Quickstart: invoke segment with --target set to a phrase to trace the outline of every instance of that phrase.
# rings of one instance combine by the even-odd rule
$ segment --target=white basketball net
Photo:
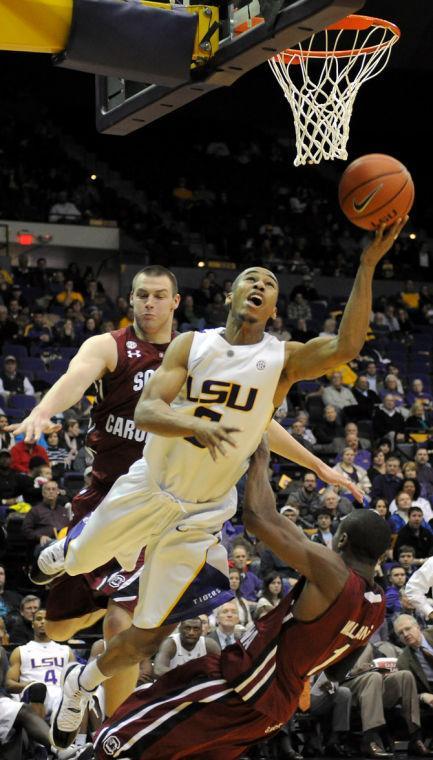
[[[346,148],[353,105],[357,94],[362,84],[381,73],[388,63],[392,46],[399,38],[392,28],[376,24],[366,29],[328,29],[313,35],[303,47],[301,42],[296,48],[296,63],[283,52],[268,61],[268,62],[293,111],[295,128],[297,153],[294,165],[316,164],[323,160],[347,159],[348,155]],[[327,52],[318,55],[318,50]]]

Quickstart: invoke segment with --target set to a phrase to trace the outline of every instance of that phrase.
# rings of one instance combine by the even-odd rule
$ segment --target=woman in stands
[[[246,628],[252,624],[252,618],[248,601],[241,596],[240,589],[241,579],[239,570],[236,568],[231,568],[229,571],[229,575],[230,589],[234,592],[235,596],[234,600],[238,609],[239,623]]]
[[[408,494],[412,500],[412,506],[418,507],[422,510],[424,519],[427,522],[433,519],[433,511],[430,502],[426,499],[420,496],[420,484],[416,478],[406,477],[402,482],[400,490]],[[390,505],[390,514],[393,514],[397,509],[396,500],[394,499]]]
[[[262,617],[278,605],[284,594],[283,586],[281,577],[275,572],[268,574],[264,580],[264,585],[262,595],[258,600],[255,612],[255,618],[258,619]]]
[[[383,475],[386,473],[385,460],[385,454],[382,449],[377,449],[373,452],[372,459],[372,464],[368,470],[367,469],[367,474],[372,484],[375,477],[380,474]]]
[[[371,482],[365,469],[359,466],[354,464],[355,453],[352,448],[347,447],[343,450],[342,457],[342,461],[336,464],[333,469],[349,477],[353,482],[357,483],[364,492],[368,494],[371,489]]]

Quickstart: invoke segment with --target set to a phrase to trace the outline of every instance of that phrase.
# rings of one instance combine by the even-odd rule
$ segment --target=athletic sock
[[[84,669],[81,673],[78,680],[81,687],[85,690],[91,692],[95,690],[100,684],[109,678],[109,676],[104,675],[100,670],[97,663],[97,658],[86,665]]]

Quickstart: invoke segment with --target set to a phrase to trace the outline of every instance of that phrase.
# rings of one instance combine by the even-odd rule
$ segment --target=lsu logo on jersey
[[[192,392],[192,387],[193,377],[187,376],[186,385],[187,399],[193,403],[204,404],[208,404],[217,403],[242,412],[249,412],[253,407],[257,397],[258,392],[258,388],[253,388],[246,389],[237,383],[215,380],[204,380],[199,393],[195,398]]]

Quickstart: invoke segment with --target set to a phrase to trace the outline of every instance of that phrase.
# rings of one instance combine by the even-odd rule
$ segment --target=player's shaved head
[[[370,565],[375,564],[389,547],[391,540],[391,529],[384,519],[372,509],[355,510],[342,520],[334,537],[333,546],[344,553],[349,552],[355,558]],[[347,540],[340,545],[340,541],[346,533]]]
[[[266,268],[258,266],[254,266],[256,267],[251,267],[244,270],[238,275],[234,281],[232,286],[232,290],[234,290],[239,281],[249,274],[258,274],[261,276],[266,276],[271,278],[275,282],[277,289],[279,286],[277,278],[274,273],[270,270]]]

